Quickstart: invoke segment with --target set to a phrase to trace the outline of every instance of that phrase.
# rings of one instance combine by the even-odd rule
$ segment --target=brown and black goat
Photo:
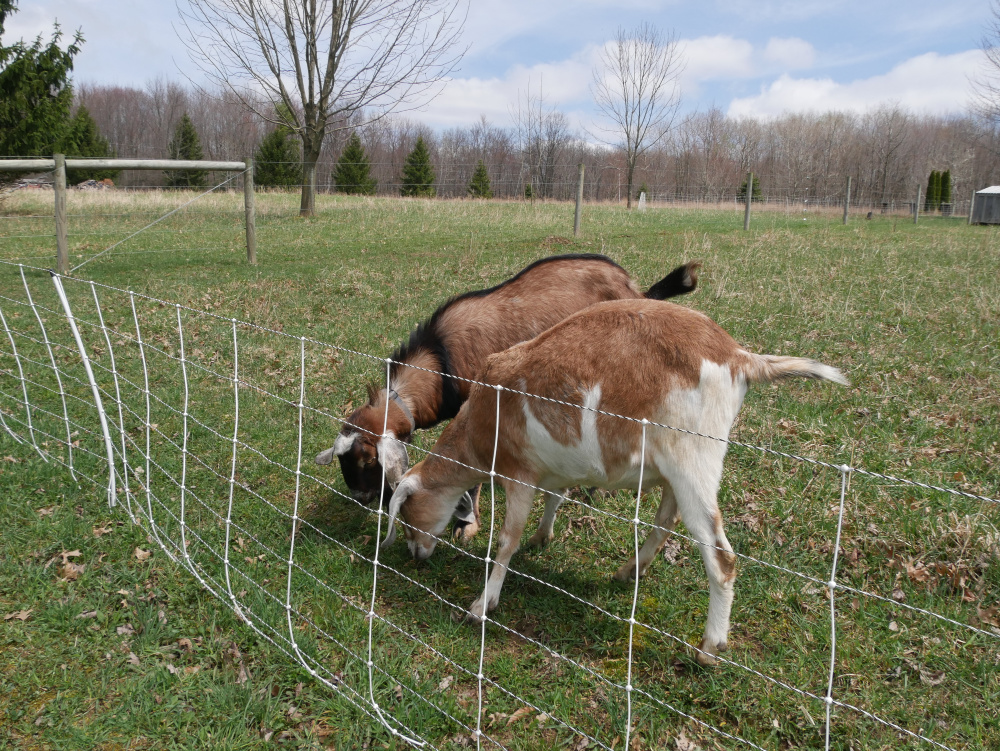
[[[533,337],[576,312],[598,302],[645,297],[660,300],[695,290],[700,262],[679,266],[643,294],[623,268],[602,254],[570,254],[539,259],[500,285],[456,296],[437,309],[392,355],[388,388],[369,387],[368,402],[350,415],[331,448],[316,455],[316,464],[329,464],[338,456],[346,485],[355,499],[365,504],[390,495],[409,465],[405,445],[410,442],[413,430],[427,428],[455,416],[469,393],[468,379],[475,378],[488,356]],[[478,530],[478,505],[470,494],[456,514],[456,524],[467,538]]]
[[[483,594],[472,604],[467,617],[477,621],[496,606],[511,557],[518,548],[538,488],[546,492],[544,515],[530,544],[543,545],[552,538],[554,519],[565,488],[577,485],[627,489],[663,488],[654,526],[642,546],[614,575],[620,581],[642,576],[680,517],[699,546],[709,579],[710,595],[707,623],[697,658],[703,664],[713,664],[715,655],[726,648],[736,568],[717,502],[728,436],[749,385],[795,376],[848,383],[838,369],[804,358],[753,354],[741,348],[725,331],[703,314],[668,302],[625,300],[592,305],[533,339],[490,357],[481,373],[466,402],[426,458],[406,473],[390,499],[386,545],[395,538],[395,518],[401,519],[410,552],[418,561],[431,555],[464,489],[489,479],[492,466],[506,494],[506,510],[493,566]]]

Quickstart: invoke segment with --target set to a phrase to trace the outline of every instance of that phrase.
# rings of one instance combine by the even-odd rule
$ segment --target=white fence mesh
[[[624,560],[636,553],[653,512],[642,496],[574,491],[565,499],[559,556],[520,554],[513,559],[501,608],[475,628],[458,622],[488,576],[504,498],[495,475],[483,490],[483,531],[465,547],[443,538],[429,564],[415,568],[402,544],[379,551],[386,529],[383,511],[373,516],[342,491],[337,475],[304,460],[330,444],[344,421],[324,397],[330,366],[343,378],[386,380],[385,359],[118,289],[25,267],[4,267],[21,278],[24,296],[0,296],[0,422],[10,440],[103,489],[161,548],[254,631],[388,733],[415,745],[521,748],[544,732],[563,747],[617,749],[656,746],[684,731],[720,748],[787,748],[784,725],[794,723],[796,743],[815,748],[882,747],[894,743],[950,749],[974,748],[998,737],[990,696],[996,695],[1000,642],[995,590],[1000,504],[995,498],[731,441],[727,521],[740,563],[730,652],[706,671],[691,662],[705,607],[705,570],[686,556],[694,539],[671,530],[663,560],[633,586],[606,581],[621,561],[601,557],[609,550]],[[773,498],[781,512],[748,502],[747,470],[809,477],[797,498]],[[875,505],[927,508],[923,525],[908,518],[878,544],[868,510]],[[975,733],[948,720],[956,707],[973,702],[994,718]],[[899,636],[893,654],[879,653],[879,646],[887,629]],[[980,675],[982,687],[950,685],[955,675]],[[867,563],[873,555],[890,561],[888,566]]]

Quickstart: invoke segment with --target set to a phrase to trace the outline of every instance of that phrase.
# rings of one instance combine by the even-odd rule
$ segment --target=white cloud
[[[682,41],[682,53],[687,64],[682,78],[684,83],[688,84],[717,79],[753,77],[755,68],[753,61],[754,49],[750,42],[725,35],[709,36]]]
[[[815,59],[815,51],[812,45],[808,42],[799,38],[780,38],[772,37],[768,42],[763,52],[763,57],[765,61],[783,71],[808,68],[812,67]]]
[[[846,83],[839,83],[829,79],[804,78],[796,79],[785,73],[755,96],[735,99],[730,103],[729,114],[733,116],[773,117],[789,111],[796,112],[838,110],[865,111],[890,101],[918,113],[941,114],[965,110],[969,100],[968,77],[975,74],[982,62],[982,53],[976,49],[951,55],[927,53],[902,62],[887,73]]]
[[[426,118],[436,125],[444,126],[465,125],[477,119],[482,114],[495,123],[508,122],[511,107],[515,105],[519,95],[526,94],[530,88],[532,96],[543,95],[547,106],[558,107],[566,112],[566,106],[590,101],[589,87],[598,47],[588,46],[567,60],[528,66],[517,65],[508,69],[502,77],[482,78],[453,78],[447,82],[441,93],[424,111]]]

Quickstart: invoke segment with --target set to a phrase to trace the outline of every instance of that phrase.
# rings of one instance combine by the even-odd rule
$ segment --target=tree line
[[[852,199],[860,206],[914,200],[917,188],[927,184],[930,172],[949,172],[949,186],[956,199],[966,199],[973,190],[1000,182],[1000,128],[973,114],[949,117],[918,115],[897,106],[884,106],[866,113],[791,114],[767,120],[729,117],[717,107],[678,118],[669,133],[637,160],[635,184],[645,184],[653,200],[733,201],[745,188],[747,172],[754,172],[754,199],[841,200],[848,175],[852,178]],[[535,97],[511,105],[512,125],[497,125],[483,118],[471,125],[436,131],[414,119],[395,115],[366,123],[364,113],[331,124],[318,160],[317,185],[320,190],[351,189],[382,195],[399,195],[407,158],[422,140],[435,176],[435,194],[444,197],[465,196],[481,161],[493,196],[569,199],[574,196],[579,163],[586,168],[585,196],[589,200],[623,200],[625,156],[621,150],[594,143],[573,128],[564,114]],[[86,84],[77,88],[75,105],[86,109],[115,152],[138,158],[163,158],[185,114],[198,134],[205,159],[240,160],[255,154],[258,162],[271,163],[281,175],[257,180],[264,184],[293,186],[301,183],[300,148],[288,129],[253,115],[234,97],[191,90],[159,79],[142,88]],[[122,185],[157,184],[154,174],[122,174]],[[342,170],[351,163],[367,165],[366,175]],[[345,164],[337,168],[346,151]]]

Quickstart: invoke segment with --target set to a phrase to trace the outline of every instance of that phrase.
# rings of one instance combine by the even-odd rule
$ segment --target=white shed
[[[971,224],[1000,224],[1000,186],[991,186],[975,193],[971,219]]]

